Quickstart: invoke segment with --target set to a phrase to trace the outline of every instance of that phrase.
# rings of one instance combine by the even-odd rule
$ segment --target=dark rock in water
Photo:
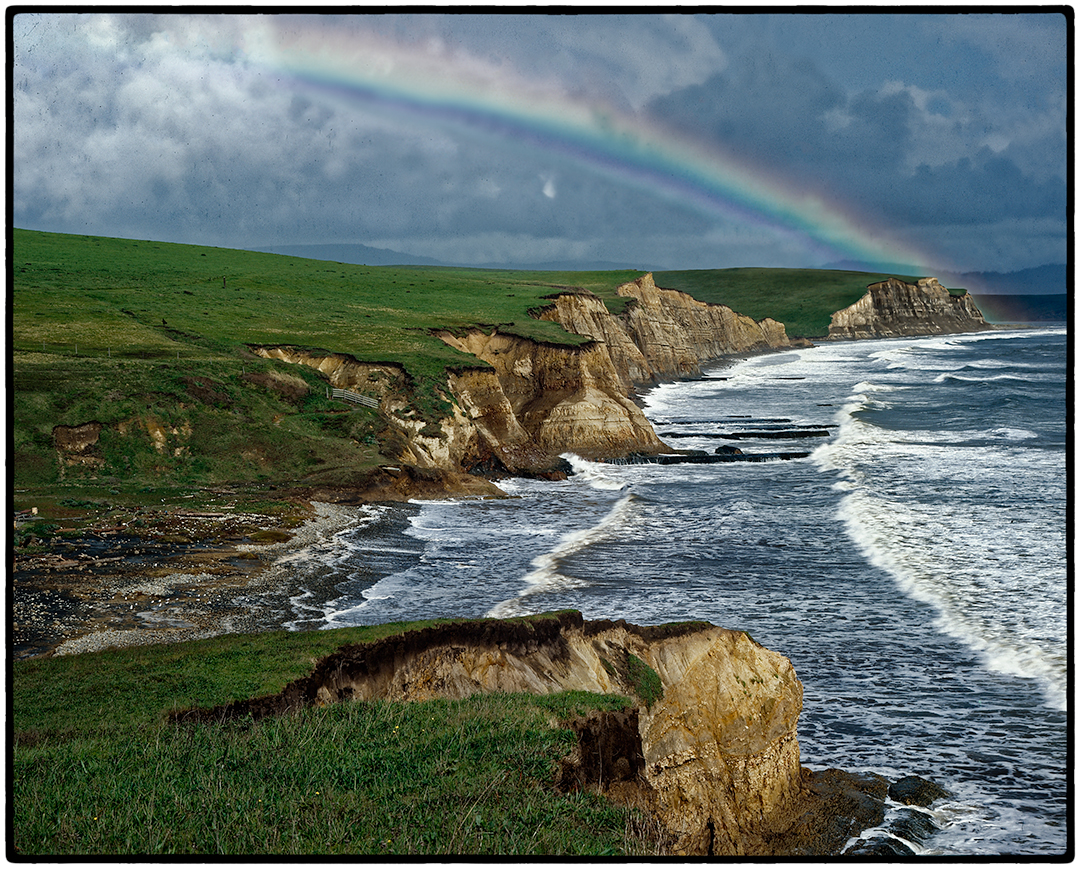
[[[709,464],[733,462],[762,462],[806,458],[811,454],[805,451],[752,454],[745,454],[740,451],[732,453],[726,451],[710,454],[696,450],[689,450],[678,454],[662,454],[656,455],[632,454],[624,458],[604,459],[607,463],[620,465],[629,464],[657,464],[661,465],[684,464]]]
[[[891,799],[905,805],[914,805],[926,807],[938,799],[950,796],[948,791],[932,782],[917,775],[910,775],[890,784],[888,794]]]
[[[741,449],[728,445],[723,445],[715,449],[714,453],[718,455],[741,455],[743,454]]]
[[[887,827],[890,833],[910,842],[922,843],[940,829],[929,815],[916,809],[903,809],[898,811],[894,817],[889,820]]]
[[[812,437],[825,437],[829,435],[829,431],[823,428],[807,429],[769,430],[749,431],[726,433],[719,436],[729,439],[760,438],[765,439],[794,439]]]
[[[772,853],[790,856],[826,856],[838,854],[847,841],[866,829],[880,826],[884,820],[888,781],[882,777],[871,773],[856,773],[833,769],[814,771],[804,770],[804,781],[812,798],[812,809],[796,815],[787,830],[773,840],[774,848]]]
[[[901,841],[888,836],[880,836],[867,839],[858,839],[851,847],[844,851],[842,856],[914,856],[915,852]]]

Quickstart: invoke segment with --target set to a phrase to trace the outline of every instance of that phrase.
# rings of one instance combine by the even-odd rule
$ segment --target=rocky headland
[[[928,277],[911,284],[894,277],[869,285],[867,293],[854,304],[833,314],[828,333],[828,339],[888,338],[921,335],[951,334],[992,329],[969,294],[954,295],[934,278]]]
[[[791,346],[782,324],[766,319],[759,323],[724,306],[704,304],[681,292],[658,288],[649,274],[619,287],[617,293],[631,300],[623,314],[612,314],[601,299],[588,292],[568,290],[556,294],[537,315],[589,340],[581,346],[554,345],[492,330],[442,331],[437,335],[448,344],[477,358],[479,364],[450,373],[446,387],[452,411],[436,425],[408,417],[409,396],[402,371],[393,367],[359,362],[343,354],[320,355],[289,346],[252,348],[261,355],[319,368],[334,387],[376,396],[384,413],[402,435],[401,461],[413,467],[459,473],[551,475],[566,471],[560,455],[568,451],[590,458],[668,452],[633,399],[636,388],[666,379],[698,375],[706,361],[737,353],[766,351]]]
[[[788,658],[760,646],[748,634],[697,622],[642,627],[621,621],[585,621],[577,610],[524,619],[464,621],[426,628],[373,642],[346,646],[315,664],[311,674],[289,684],[278,694],[174,713],[174,720],[212,722],[286,714],[307,706],[375,699],[406,700],[455,699],[482,692],[550,692],[576,690],[627,695],[637,704],[627,711],[597,713],[571,723],[578,737],[576,749],[562,761],[555,785],[564,790],[593,789],[647,812],[659,823],[666,853],[687,856],[818,856],[868,852],[858,833],[884,823],[886,795],[925,805],[946,794],[928,782],[912,779],[891,785],[884,777],[831,770],[816,772],[801,767],[796,728],[802,705],[802,686]]]
[[[451,371],[445,388],[451,411],[435,424],[412,416],[407,378],[401,369],[391,365],[360,362],[345,354],[323,354],[285,345],[251,348],[260,355],[319,369],[333,386],[377,397],[382,411],[401,437],[400,462],[415,470],[373,475],[371,488],[387,498],[411,489],[403,473],[422,478],[441,475],[439,484],[477,495],[484,487],[475,477],[508,474],[557,477],[567,470],[561,454],[571,452],[586,458],[615,458],[677,452],[660,439],[634,400],[636,390],[666,380],[699,376],[705,363],[725,357],[810,346],[806,339],[789,339],[783,324],[767,318],[756,321],[725,306],[704,303],[683,292],[657,287],[651,273],[616,289],[628,302],[624,313],[613,314],[600,298],[584,290],[567,289],[556,293],[536,315],[588,340],[582,346],[552,345],[491,329],[436,333],[445,343],[478,359],[478,365]],[[912,285],[893,278],[869,286],[866,295],[852,306],[834,314],[828,339],[944,334],[990,329],[970,296],[954,296],[931,277]]]

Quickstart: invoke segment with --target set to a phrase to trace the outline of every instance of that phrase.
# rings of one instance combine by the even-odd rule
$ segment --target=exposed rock
[[[584,347],[555,346],[497,332],[474,330],[461,337],[442,332],[439,337],[455,348],[474,355],[491,365],[495,372],[471,372],[451,378],[450,387],[466,417],[474,423],[486,449],[501,455],[505,449],[516,464],[519,455],[547,456],[546,463],[562,452],[571,451],[586,456],[622,455],[633,450],[645,451],[665,449],[642,412],[628,397],[629,386],[618,374],[605,344],[593,343]],[[515,466],[503,459],[510,470]]]
[[[784,817],[802,793],[796,725],[802,704],[802,689],[789,660],[758,645],[744,632],[716,628],[652,644],[641,657],[657,670],[664,688],[664,697],[642,716],[641,728],[647,778],[658,795],[658,807],[667,827],[677,836],[674,853],[729,855],[757,853],[756,845],[778,817]]]
[[[883,777],[872,774],[857,774],[835,769],[812,771],[803,769],[804,799],[793,806],[789,822],[767,838],[761,847],[761,853],[810,856],[823,856],[838,853],[848,841],[864,830],[880,826],[885,818],[885,800],[888,784]]]
[[[887,783],[877,777],[854,777],[836,770],[819,775],[800,768],[796,726],[802,703],[802,687],[788,659],[755,643],[745,632],[728,630],[701,622],[649,627],[607,621],[585,622],[577,611],[523,619],[456,622],[345,647],[317,663],[311,675],[292,683],[278,694],[205,710],[186,710],[173,715],[178,720],[219,720],[284,713],[304,706],[380,698],[403,700],[462,697],[484,691],[547,693],[571,689],[617,693],[640,699],[637,710],[592,716],[572,724],[579,735],[579,746],[562,764],[556,784],[564,789],[597,787],[649,808],[663,826],[670,852],[683,855],[834,854],[864,826],[879,823]],[[644,686],[643,673],[658,675],[662,692],[655,695]]]
[[[615,316],[595,294],[569,288],[556,294],[538,316],[590,341],[580,346],[544,343],[487,329],[435,333],[447,344],[476,358],[478,364],[448,373],[445,394],[451,409],[438,423],[413,416],[409,379],[398,365],[359,362],[346,354],[313,352],[291,347],[252,347],[260,355],[315,367],[334,385],[378,398],[385,421],[397,432],[397,461],[419,468],[440,468],[448,472],[558,476],[564,472],[561,454],[570,451],[591,459],[670,453],[631,397],[636,386],[668,378],[700,376],[702,363],[726,355],[792,346],[781,323],[768,319],[757,322],[722,305],[705,304],[682,292],[658,288],[650,273],[617,288],[617,294],[630,300],[626,312]],[[988,327],[969,296],[953,296],[932,277],[911,285],[893,278],[871,286],[864,299],[834,315],[829,337],[875,337],[969,331]]]
[[[872,825],[879,828],[871,838],[860,838],[844,851],[844,856],[909,856],[918,854],[915,848],[921,846],[940,829],[930,814],[917,809],[905,808],[894,812],[884,825],[878,824]]]
[[[545,344],[495,331],[472,330],[464,334],[438,333],[445,342],[488,363],[494,371],[471,371],[451,376],[449,386],[465,416],[476,428],[476,454],[495,456],[509,470],[550,466],[553,457],[569,450],[587,457],[624,456],[632,452],[647,453],[666,449],[639,408],[628,398],[637,384],[700,373],[701,363],[728,353],[785,346],[788,342],[781,324],[768,320],[758,323],[723,306],[701,303],[684,293],[656,288],[651,274],[617,288],[618,294],[634,300],[625,314],[615,317],[599,297],[583,291],[559,293],[539,316],[593,341],[582,347]]]
[[[430,467],[424,468],[404,464],[399,467],[382,467],[372,473],[361,487],[306,487],[301,493],[308,499],[333,503],[361,503],[373,501],[386,501],[403,502],[415,499],[427,500],[451,497],[478,498],[503,498],[506,494],[492,483],[480,476]]]
[[[843,856],[857,856],[868,857],[915,856],[916,852],[899,840],[888,836],[876,836],[868,839],[859,838],[854,844],[843,852]]]
[[[97,447],[100,434],[104,427],[100,422],[92,421],[76,426],[57,425],[53,429],[53,440],[59,462],[59,466],[62,478],[65,467],[82,467],[99,468],[105,463]]]
[[[740,451],[732,453],[719,448],[715,453],[711,454],[701,451],[690,450],[675,454],[643,455],[635,454],[623,459],[611,459],[607,461],[613,464],[656,464],[663,465],[686,464],[716,464],[741,462],[756,463],[806,458],[811,454],[807,451],[776,452],[747,454]]]
[[[659,378],[700,374],[702,362],[738,352],[783,347],[789,344],[783,324],[767,318],[758,322],[725,306],[704,303],[683,292],[657,288],[650,273],[637,280],[618,287],[618,294],[636,300],[622,317],[627,333],[648,364],[646,375],[632,377],[633,382],[649,382]]]
[[[828,338],[876,338],[960,333],[992,329],[969,294],[953,295],[934,278],[921,278],[915,285],[893,278],[870,285],[866,294],[854,304],[833,314],[828,333]]]
[[[928,807],[936,800],[950,796],[949,792],[932,782],[917,775],[910,775],[902,778],[890,785],[888,794],[891,799],[902,804]]]
[[[914,809],[903,809],[898,811],[888,824],[888,829],[891,834],[912,843],[921,843],[925,841],[939,829],[934,821],[927,813]]]

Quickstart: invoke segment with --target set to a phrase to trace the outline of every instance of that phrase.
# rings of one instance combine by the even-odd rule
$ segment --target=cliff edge
[[[780,348],[789,344],[783,325],[768,319],[757,322],[724,306],[702,303],[681,292],[657,288],[650,273],[617,288],[618,295],[631,299],[624,314],[613,315],[599,297],[581,289],[556,293],[538,316],[590,340],[582,346],[548,344],[491,329],[441,330],[434,333],[447,344],[477,358],[478,365],[449,373],[446,391],[451,411],[435,424],[412,416],[408,386],[403,370],[391,365],[360,362],[346,354],[318,353],[290,346],[252,347],[259,355],[314,367],[326,374],[332,386],[377,397],[386,419],[399,434],[400,448],[396,460],[413,467],[461,473],[551,475],[563,473],[562,453],[572,452],[588,459],[669,451],[631,397],[637,385],[699,374],[704,361],[732,353]]]
[[[562,288],[535,315],[589,340],[580,346],[546,343],[500,331],[498,327],[434,331],[443,342],[476,358],[477,364],[448,372],[444,392],[449,410],[439,421],[421,419],[413,410],[408,377],[398,365],[360,362],[347,354],[317,353],[290,346],[252,347],[257,354],[319,368],[334,386],[377,397],[395,444],[392,459],[411,469],[453,476],[439,482],[448,489],[478,493],[480,475],[564,476],[567,466],[560,456],[568,451],[589,459],[670,452],[632,398],[637,387],[672,378],[696,376],[707,361],[739,353],[807,346],[806,340],[789,341],[783,324],[768,318],[756,321],[723,305],[702,302],[683,292],[657,287],[650,273],[615,290],[628,301],[623,313],[613,314],[601,298],[583,289]],[[870,285],[860,301],[832,315],[829,339],[958,333],[991,329],[969,295],[953,295],[933,277],[911,284],[894,278]],[[421,496],[413,481],[384,473],[372,484],[380,498]]]

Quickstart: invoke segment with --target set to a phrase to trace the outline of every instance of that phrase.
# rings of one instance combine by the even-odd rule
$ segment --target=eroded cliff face
[[[414,417],[407,377],[400,366],[387,363],[363,363],[344,353],[318,353],[286,345],[273,346],[253,346],[249,348],[257,355],[314,368],[322,372],[334,388],[346,389],[378,399],[380,409],[389,424],[400,432],[403,446],[396,459],[419,468],[438,468],[458,471],[474,445],[474,435],[459,407],[454,407],[452,416],[439,422],[434,432],[426,421]]]
[[[854,304],[833,314],[828,333],[829,339],[874,338],[961,333],[991,329],[970,295],[954,296],[933,277],[920,279],[915,285],[892,278],[869,286],[866,294]]]
[[[507,446],[519,451],[529,445],[551,456],[569,451],[588,457],[623,455],[632,451],[655,452],[665,449],[642,412],[628,397],[629,384],[620,377],[607,344],[596,342],[580,348],[542,344],[495,331],[490,334],[477,330],[462,336],[440,335],[448,344],[478,357],[492,366],[493,371],[451,377],[450,386],[459,406],[477,425],[488,449],[501,456]],[[504,440],[492,439],[488,434],[498,428],[508,437]]]
[[[618,295],[633,298],[635,302],[621,319],[632,341],[641,351],[649,367],[645,377],[634,377],[634,382],[646,382],[668,377],[700,374],[702,362],[735,353],[784,347],[789,343],[783,324],[768,318],[758,322],[723,305],[706,304],[683,292],[657,288],[650,273],[635,281],[619,286]]]
[[[377,397],[387,422],[401,433],[402,448],[396,460],[419,468],[552,475],[562,474],[562,453],[571,452],[590,459],[667,450],[630,396],[637,384],[700,373],[702,362],[730,353],[787,346],[783,325],[767,319],[759,324],[722,306],[702,304],[684,293],[657,288],[650,274],[618,288],[618,293],[634,300],[622,316],[613,316],[598,297],[583,291],[558,294],[540,316],[591,340],[582,347],[546,344],[498,332],[437,333],[444,342],[488,364],[448,374],[447,388],[452,412],[436,424],[410,417],[407,378],[401,369],[393,365],[362,363],[345,354],[318,354],[288,346],[251,348],[265,357],[311,366],[323,372],[333,386]]]
[[[757,644],[745,634],[701,622],[648,628],[610,621],[585,622],[577,611],[523,620],[485,620],[444,625],[342,649],[319,662],[312,674],[275,695],[216,708],[178,713],[180,719],[224,720],[235,717],[277,714],[306,706],[353,700],[458,698],[491,691],[545,693],[574,689],[639,697],[634,744],[605,759],[608,767],[597,775],[609,788],[632,782],[645,789],[647,803],[666,829],[673,854],[749,854],[770,852],[769,838],[786,829],[806,803],[808,792],[800,766],[796,727],[802,704],[802,687],[789,660]],[[645,701],[639,664],[643,661],[659,676],[663,696]]]
[[[592,339],[585,347],[547,345],[499,333],[474,330],[463,335],[440,333],[443,341],[492,365],[495,380],[486,372],[451,377],[450,387],[464,413],[476,425],[482,450],[498,457],[512,471],[506,452],[512,460],[531,447],[550,456],[569,451],[588,457],[620,456],[632,452],[659,452],[667,449],[630,397],[636,385],[700,373],[702,362],[731,353],[787,346],[783,325],[769,319],[758,323],[723,306],[704,304],[681,292],[659,289],[650,274],[618,288],[618,294],[634,299],[626,313],[615,317],[598,297],[586,292],[562,292],[539,317],[559,323],[568,331]]]

